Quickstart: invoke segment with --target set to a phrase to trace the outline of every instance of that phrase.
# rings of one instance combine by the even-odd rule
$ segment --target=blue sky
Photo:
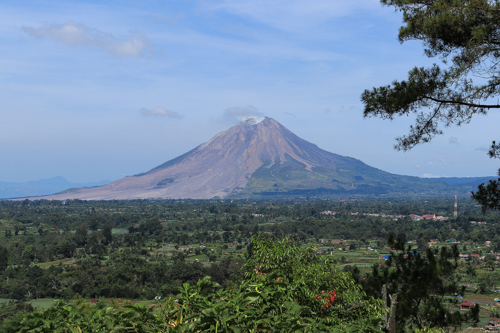
[[[360,96],[363,90],[404,78],[413,66],[428,66],[440,59],[426,59],[420,42],[398,43],[397,34],[402,15],[374,0],[342,1],[338,0],[288,1],[232,0],[168,1],[15,1],[5,0],[0,6],[0,181],[25,181],[60,176],[74,182],[112,180],[146,171],[191,149],[238,122],[244,114],[264,115],[274,118],[299,136],[328,151],[357,158],[372,166],[393,173],[420,176],[483,176],[496,174],[499,162],[489,159],[484,151],[495,137],[500,116],[492,112],[486,116],[476,116],[470,124],[445,129],[445,134],[404,154],[393,149],[396,137],[406,134],[412,122],[411,116],[388,121],[371,118],[363,120]]]

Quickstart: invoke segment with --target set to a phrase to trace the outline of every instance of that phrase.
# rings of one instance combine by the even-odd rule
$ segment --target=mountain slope
[[[312,191],[319,191],[326,194],[375,194],[397,192],[413,193],[427,191],[431,188],[440,191],[449,189],[448,185],[414,177],[394,175],[369,166],[356,159],[327,152],[300,138],[273,119],[266,118],[258,123],[251,119],[234,126],[194,149],[147,172],[118,180],[101,187],[69,190],[49,197],[51,199],[85,199],[89,200],[165,198],[181,198],[204,199],[216,197],[259,195],[279,195],[308,193]]]

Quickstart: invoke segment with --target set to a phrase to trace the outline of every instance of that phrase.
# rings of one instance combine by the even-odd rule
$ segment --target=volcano
[[[154,198],[173,199],[201,199],[233,197],[303,195],[366,194],[409,193],[429,192],[430,188],[440,191],[445,189],[446,184],[439,185],[436,189],[436,182],[415,177],[394,175],[369,166],[359,160],[325,151],[313,144],[298,137],[275,120],[270,118],[266,118],[260,122],[250,119],[240,123],[218,134],[207,142],[186,153],[144,173],[123,178],[103,186],[88,188],[71,189],[45,198],[54,199],[110,200],[119,199],[150,199]]]

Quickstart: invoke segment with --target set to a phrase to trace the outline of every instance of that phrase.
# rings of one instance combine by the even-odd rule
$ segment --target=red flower
[[[336,290],[335,289],[330,292],[324,297],[323,298],[324,301],[326,301],[322,306],[322,310],[323,310],[332,306],[334,302],[337,298],[336,294]],[[319,297],[318,298],[319,300]]]

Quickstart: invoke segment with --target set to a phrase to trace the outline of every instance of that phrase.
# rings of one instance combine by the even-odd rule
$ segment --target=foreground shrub
[[[106,305],[89,306],[77,299],[70,306],[60,302],[54,307],[44,311],[27,314],[21,322],[23,332],[346,332],[380,332],[383,313],[381,301],[373,299],[366,300],[366,296],[348,273],[343,272],[327,258],[317,256],[312,249],[302,249],[287,239],[280,240],[259,236],[252,239],[252,250],[244,266],[246,279],[233,287],[225,289],[207,277],[198,281],[195,285],[185,284],[179,288],[180,293],[175,297],[170,297],[155,306],[137,305],[128,305],[118,308]]]

